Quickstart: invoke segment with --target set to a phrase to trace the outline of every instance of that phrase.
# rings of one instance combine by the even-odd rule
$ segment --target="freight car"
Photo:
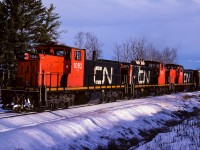
[[[4,108],[14,108],[20,110],[26,107],[32,110],[39,111],[47,109],[51,109],[66,108],[73,105],[83,104],[92,102],[99,103],[115,101],[119,99],[134,97],[138,97],[151,94],[156,95],[166,93],[173,91],[193,90],[199,87],[199,80],[200,72],[193,70],[184,70],[182,66],[174,64],[169,64],[165,65],[159,62],[153,61],[135,60],[130,63],[119,62],[108,60],[96,60],[95,55],[94,55],[93,60],[87,60],[86,57],[85,50],[64,45],[52,44],[40,45],[36,47],[34,52],[30,51],[20,53],[16,56],[18,64],[18,67],[15,80],[9,83],[11,84],[2,85],[2,100]]]

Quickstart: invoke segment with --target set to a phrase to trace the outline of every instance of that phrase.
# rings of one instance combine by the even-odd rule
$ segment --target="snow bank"
[[[0,119],[0,140],[1,142],[0,149],[77,149],[82,149],[86,148],[89,149],[106,148],[111,140],[118,142],[127,141],[134,138],[142,139],[141,131],[145,131],[156,128],[161,128],[166,121],[173,120],[178,120],[179,118],[172,113],[179,110],[191,112],[195,106],[200,108],[200,104],[198,96],[200,92],[196,92],[194,93],[190,93],[178,94],[155,97],[132,100],[122,101],[116,103],[104,104],[86,107],[76,108],[51,112],[45,112],[43,113],[17,117]],[[182,98],[185,94],[190,95],[198,95],[195,97],[191,97],[187,99]]]
[[[200,149],[200,129],[199,131],[200,125],[200,116],[196,116],[186,120],[183,123],[171,128],[169,132],[165,133],[161,133],[156,136],[153,140],[145,144],[142,144],[142,146],[137,147],[136,150],[145,150],[149,149],[154,148],[165,150],[176,150],[180,149],[189,150],[195,150]]]

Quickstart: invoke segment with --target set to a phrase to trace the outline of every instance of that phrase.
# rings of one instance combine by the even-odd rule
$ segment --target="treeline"
[[[173,48],[166,47],[162,50],[156,48],[153,44],[154,43],[149,42],[144,38],[138,38],[140,39],[132,38],[128,38],[127,40],[123,41],[120,43],[116,43],[113,50],[114,54],[114,60],[125,62],[130,62],[135,59],[141,59],[155,61],[163,62],[164,64],[171,63],[176,63],[177,57],[177,49]]]
[[[155,61],[163,62],[165,64],[172,63],[176,63],[177,59],[177,49],[168,47],[166,47],[162,50],[156,48],[153,44],[153,43],[147,41],[147,39],[143,38],[129,38],[126,40],[115,44],[113,50],[113,60],[119,61],[122,62],[130,62],[136,59],[141,59]],[[94,33],[86,32],[80,32],[75,35],[75,39],[74,43],[76,47],[83,48],[87,50],[87,59],[92,59],[92,51],[97,51],[97,58],[102,58],[102,47],[103,45],[98,38]]]

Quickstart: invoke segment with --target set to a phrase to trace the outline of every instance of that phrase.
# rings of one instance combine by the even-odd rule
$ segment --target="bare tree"
[[[136,58],[144,59],[146,54],[146,43],[147,45],[146,40],[145,38],[140,38],[142,39],[135,40],[135,46]]]
[[[84,40],[85,33],[84,32],[80,32],[75,35],[75,39],[74,43],[76,47],[83,49],[84,47],[85,40],[84,42],[85,38]]]
[[[171,48],[171,53],[170,58],[171,60],[170,61],[174,63],[178,62],[177,61],[177,49],[173,48]]]
[[[97,37],[94,33],[88,32],[84,33],[86,32],[80,32],[75,35],[75,40],[74,42],[75,46],[81,48],[86,49],[86,55],[87,59],[92,59],[92,55],[93,51],[96,51],[97,53],[97,57],[98,59],[102,57],[102,48],[101,50],[102,45]]]
[[[146,40],[144,38],[138,39],[130,38],[128,39],[124,41],[123,40],[121,44],[116,44],[113,50],[114,54],[114,60],[127,62],[131,62],[133,60],[137,58],[144,59],[145,57],[146,47],[145,49],[146,45],[145,47],[146,43]]]
[[[114,52],[114,56],[113,59],[120,62],[122,61],[122,57],[121,50],[121,48],[122,50],[121,45],[119,45],[116,43],[114,47],[114,51],[112,52]]]
[[[128,41],[122,42],[122,53],[121,51],[122,56],[122,60],[125,62],[130,62],[131,60],[130,59],[132,56],[132,52],[130,46],[131,48],[131,44],[130,40]]]
[[[156,49],[154,45],[152,44],[154,43],[149,43],[146,48],[146,57],[145,58],[146,60],[157,61],[161,62],[162,60],[162,55],[160,51]]]
[[[176,63],[177,55],[177,50],[173,48],[169,49],[171,48],[167,47],[163,50],[163,51],[162,55],[163,53],[162,57],[162,59],[163,57],[162,62],[166,64],[169,63]]]

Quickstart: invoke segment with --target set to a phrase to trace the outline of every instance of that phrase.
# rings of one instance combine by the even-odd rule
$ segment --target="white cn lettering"
[[[104,84],[106,80],[106,76],[107,77],[108,83],[111,84],[112,84],[112,82],[113,68],[111,67],[110,77],[107,69],[105,66],[104,68],[100,66],[95,66],[94,71],[94,83],[97,84]],[[97,71],[101,71],[103,76],[103,79],[101,80],[96,80],[96,77]]]
[[[102,67],[100,66],[95,66],[94,71],[94,83],[97,84],[101,84],[101,80],[96,80],[96,72],[98,71],[102,71]]]
[[[184,83],[189,83],[190,81],[190,74],[186,73],[184,73]]]
[[[111,66],[111,73],[109,78],[109,76],[107,68],[105,67],[103,70],[103,83],[105,83],[105,76],[106,74],[109,84],[112,84],[112,80],[113,68]]]
[[[141,70],[139,67],[138,76],[138,83],[141,84],[145,84],[145,79],[147,84],[148,83],[150,82],[150,72],[149,70],[147,75],[147,72],[145,70]]]

